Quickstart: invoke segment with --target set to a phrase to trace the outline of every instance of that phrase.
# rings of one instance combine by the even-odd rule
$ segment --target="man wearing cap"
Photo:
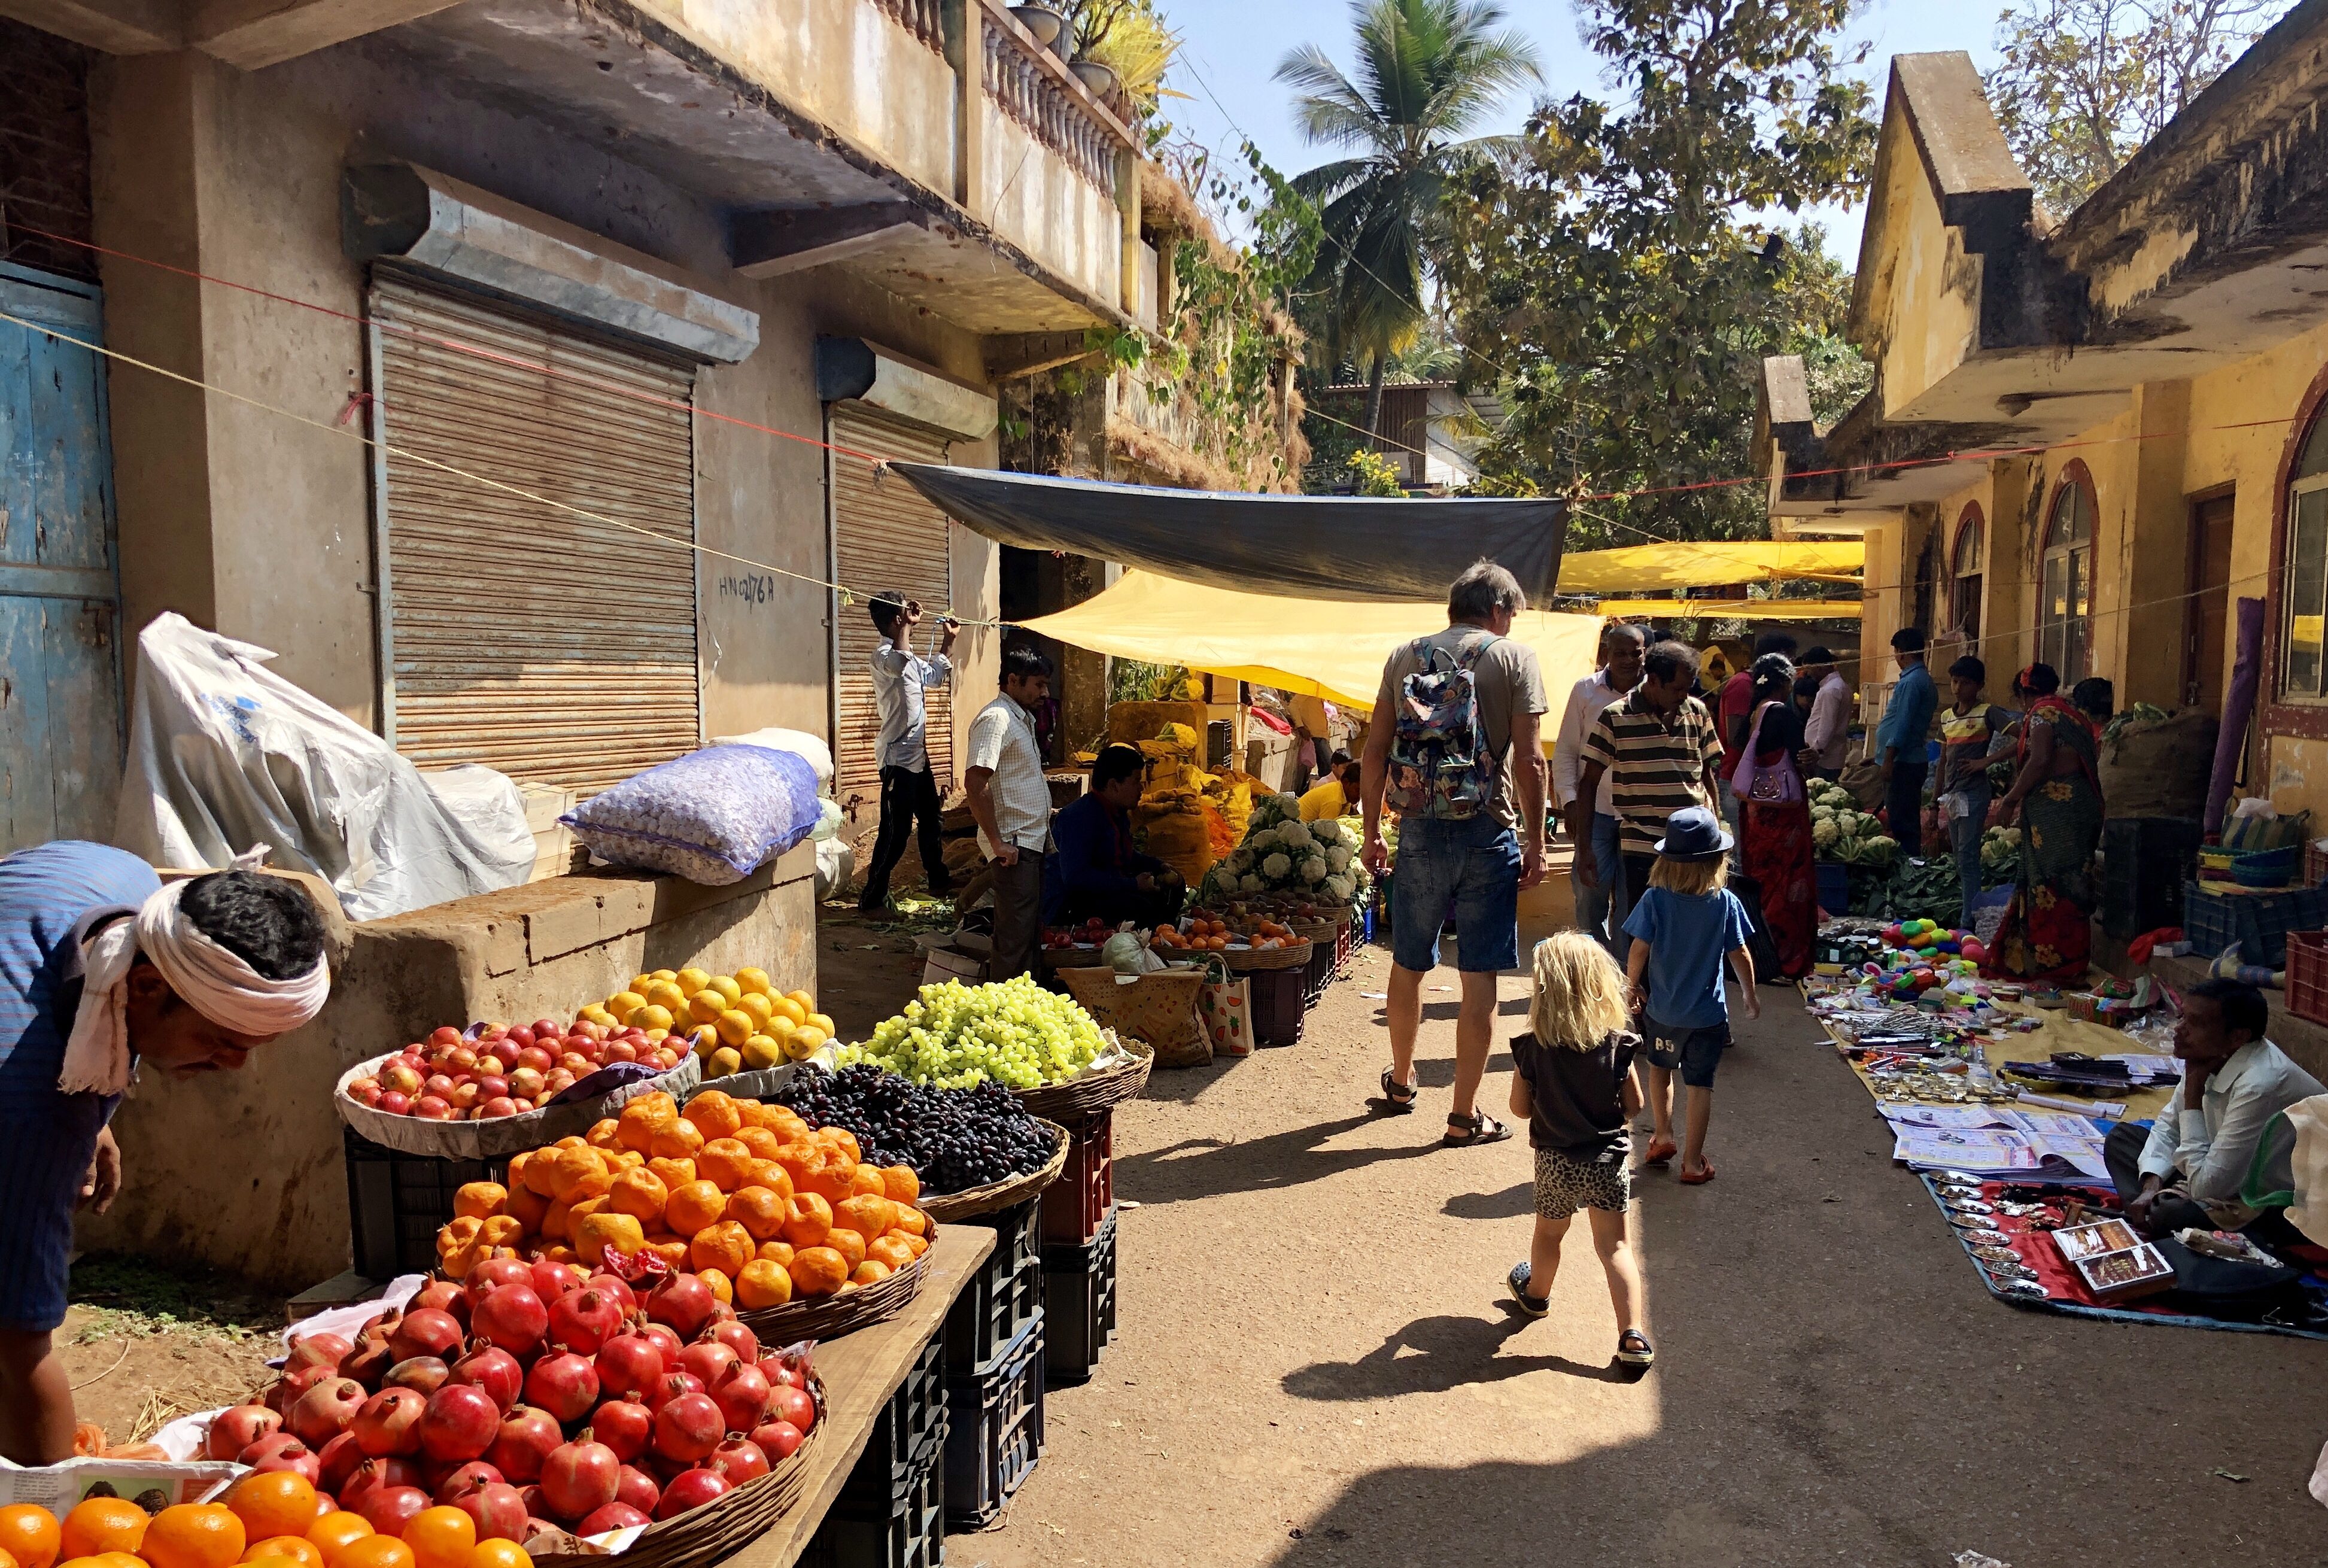
[[[124,850],[66,840],[0,858],[0,1455],[23,1465],[50,1465],[71,1457],[75,1415],[70,1385],[51,1338],[65,1317],[74,1210],[88,1202],[103,1211],[121,1188],[121,1155],[107,1125],[140,1066],[174,1079],[242,1066],[251,1050],[314,1019],[330,991],[322,915],[292,882],[241,869],[162,884],[152,868]]]
[[[1901,671],[1879,725],[1876,746],[1887,787],[1887,817],[1890,832],[1903,857],[1920,857],[1922,794],[1928,769],[1927,752],[1929,734],[1938,705],[1936,686],[1925,666],[1925,633],[1911,625],[1895,633],[1890,642]]]

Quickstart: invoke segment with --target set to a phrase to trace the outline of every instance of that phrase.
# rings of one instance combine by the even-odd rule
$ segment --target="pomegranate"
[[[456,1354],[465,1338],[461,1323],[450,1311],[432,1307],[422,1307],[406,1314],[389,1341],[398,1361],[423,1356],[435,1357],[441,1360]]]
[[[406,1526],[430,1505],[429,1494],[416,1486],[375,1486],[365,1490],[353,1510],[380,1534],[400,1538]]]
[[[347,1425],[369,1457],[414,1454],[418,1449],[418,1422],[427,1403],[427,1397],[409,1388],[387,1387],[364,1401]]]
[[[685,1347],[678,1358],[678,1369],[692,1374],[708,1388],[713,1386],[728,1370],[739,1363],[737,1352],[728,1345],[716,1339],[700,1339]]]
[[[434,1356],[419,1356],[398,1362],[383,1376],[383,1386],[408,1387],[427,1396],[434,1394],[446,1383],[450,1372],[445,1361]]]
[[[475,1523],[478,1540],[495,1538],[516,1540],[522,1535],[527,1511],[518,1488],[502,1481],[483,1482],[450,1496],[450,1504],[469,1515]]]
[[[530,1286],[530,1266],[511,1258],[528,1282],[503,1283],[488,1291],[474,1304],[471,1323],[477,1337],[521,1358],[530,1356],[542,1343],[545,1332],[556,1321]],[[585,1355],[595,1353],[597,1344],[577,1345],[560,1333],[558,1339]],[[560,1298],[561,1303],[572,1298]]]
[[[289,1432],[277,1432],[255,1442],[237,1456],[237,1461],[258,1472],[289,1471],[301,1475],[312,1485],[319,1479],[321,1472],[320,1458],[315,1451]]]
[[[480,1460],[472,1460],[455,1466],[441,1476],[431,1493],[439,1504],[451,1505],[459,1497],[488,1484],[505,1484],[506,1479],[492,1463]]]
[[[318,1384],[333,1379],[338,1376],[332,1368],[310,1366],[282,1377],[265,1394],[265,1403],[286,1415],[297,1400]]]
[[[283,1425],[305,1444],[318,1449],[346,1429],[368,1399],[363,1385],[355,1380],[334,1376],[309,1388],[286,1410]]]
[[[804,1390],[785,1385],[772,1390],[769,1404],[770,1419],[787,1421],[805,1436],[813,1428],[816,1419],[816,1408],[812,1397]]]
[[[772,1396],[771,1387],[756,1366],[747,1362],[731,1363],[718,1379],[707,1391],[719,1409],[728,1432],[748,1432],[765,1419]]]
[[[725,1478],[709,1469],[690,1469],[681,1473],[664,1489],[655,1513],[657,1521],[671,1518],[718,1498],[733,1488]]]
[[[433,1460],[458,1462],[478,1459],[488,1451],[498,1432],[501,1412],[494,1399],[483,1389],[465,1385],[444,1387],[429,1397],[418,1426],[421,1451]],[[505,1294],[521,1287],[509,1287],[498,1294]]]
[[[727,1430],[721,1410],[706,1394],[684,1393],[669,1399],[654,1412],[653,1451],[665,1458],[692,1464],[709,1456],[718,1445]]]
[[[520,1406],[504,1415],[485,1458],[511,1482],[522,1485],[538,1480],[546,1456],[561,1443],[563,1437],[559,1422],[549,1413],[529,1406]]]
[[[638,1300],[629,1283],[612,1272],[603,1271],[587,1278],[587,1286],[612,1298],[626,1319],[638,1310]]]
[[[733,1319],[714,1321],[704,1332],[703,1338],[714,1339],[729,1347],[740,1360],[746,1363],[756,1362],[760,1358],[761,1351],[756,1337],[750,1329]]]
[[[581,1272],[572,1265],[544,1259],[532,1265],[530,1283],[538,1297],[546,1303],[553,1302],[558,1297],[579,1287],[585,1282]]]
[[[670,1326],[682,1341],[693,1338],[711,1319],[718,1300],[699,1276],[676,1272],[667,1275],[651,1292],[644,1304],[649,1319]]]
[[[524,1538],[520,1545],[530,1547],[537,1537],[546,1535],[561,1535],[566,1533],[562,1526],[535,1514],[530,1505]],[[538,1492],[538,1488],[526,1488],[526,1490]]]
[[[647,1392],[646,1404],[651,1411],[658,1411],[671,1399],[690,1394],[704,1393],[701,1382],[691,1374],[673,1370],[659,1379]]]
[[[205,1437],[205,1457],[211,1460],[230,1460],[260,1439],[275,1434],[285,1424],[282,1414],[256,1403],[230,1406],[213,1419]]]
[[[651,1516],[660,1500],[662,1487],[656,1480],[643,1470],[626,1462],[619,1470],[616,1501],[628,1505]]]
[[[335,1333],[320,1332],[301,1338],[292,1343],[283,1371],[287,1374],[305,1366],[317,1365],[328,1366],[335,1369],[354,1347],[348,1339]]]
[[[804,1440],[804,1434],[789,1421],[770,1421],[754,1429],[750,1434],[752,1441],[760,1448],[773,1467],[795,1452]]]
[[[575,1533],[584,1536],[590,1536],[647,1525],[652,1522],[652,1516],[618,1500],[600,1507],[578,1523]]]
[[[589,1436],[613,1449],[624,1463],[636,1460],[647,1451],[652,1432],[652,1414],[645,1405],[625,1399],[612,1399],[599,1405],[592,1414]]]
[[[474,1301],[490,1291],[504,1284],[532,1285],[534,1265],[514,1258],[493,1258],[477,1263],[471,1270],[464,1282]]]
[[[722,1477],[731,1487],[738,1488],[770,1472],[770,1461],[765,1452],[746,1437],[731,1436],[720,1444],[704,1462],[704,1468]]]
[[[515,1406],[522,1391],[524,1374],[521,1365],[510,1352],[493,1346],[473,1350],[451,1367],[448,1381],[451,1385],[476,1386],[490,1395],[499,1411],[504,1413]]]
[[[720,1300],[715,1296],[714,1302],[709,1320],[709,1325],[715,1325],[737,1321],[738,1316],[731,1302]]]
[[[360,1501],[372,1490],[385,1487],[408,1487],[424,1489],[422,1470],[415,1460],[402,1457],[378,1459],[367,1457],[357,1465],[338,1494],[338,1499],[343,1508],[352,1511]]]
[[[529,1404],[540,1407],[563,1423],[572,1423],[585,1417],[599,1399],[599,1380],[591,1362],[571,1352],[563,1352],[537,1360],[526,1376],[525,1396]]]
[[[319,1453],[319,1473],[314,1481],[319,1490],[336,1497],[348,1483],[357,1467],[365,1461],[366,1456],[352,1432],[343,1432],[325,1444]]]
[[[663,1355],[654,1343],[642,1335],[626,1333],[611,1338],[599,1348],[594,1360],[603,1394],[619,1395],[641,1393],[653,1385],[667,1370]]]
[[[662,1354],[667,1367],[675,1367],[679,1355],[684,1347],[679,1337],[666,1325],[650,1322],[636,1329],[640,1336],[653,1343]]]
[[[605,1343],[623,1333],[623,1310],[614,1299],[587,1285],[582,1290],[561,1295],[548,1308],[546,1328],[550,1339],[582,1356],[595,1356]]]
[[[575,1521],[616,1499],[620,1464],[612,1451],[600,1442],[583,1441],[563,1444],[550,1453],[544,1463],[540,1484],[542,1498],[556,1517]]]
[[[805,1387],[805,1374],[797,1364],[779,1355],[761,1358],[757,1363],[759,1368],[768,1379],[772,1388],[778,1386]]]

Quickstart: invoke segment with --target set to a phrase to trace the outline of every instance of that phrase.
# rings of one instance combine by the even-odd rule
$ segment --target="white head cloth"
[[[146,900],[133,919],[115,921],[89,944],[85,957],[85,988],[67,1047],[58,1086],[65,1093],[123,1094],[128,1086],[131,1066],[127,1016],[129,971],[141,953],[152,962],[177,996],[215,1024],[236,1033],[254,1037],[274,1037],[310,1021],[322,1009],[331,989],[328,963],[323,956],[305,973],[277,981],[258,974],[241,957],[212,941],[180,911],[180,902],[192,878],[169,883]],[[235,859],[230,869],[257,869],[270,846],[259,845]]]

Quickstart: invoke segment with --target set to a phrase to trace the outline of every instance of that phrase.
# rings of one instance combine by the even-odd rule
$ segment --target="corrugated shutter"
[[[859,600],[840,610],[836,678],[839,716],[836,797],[846,802],[853,792],[863,797],[868,812],[878,795],[878,769],[875,753],[878,719],[869,659],[880,641],[863,601],[873,592],[894,587],[924,606],[930,617],[917,634],[915,647],[925,655],[935,640],[934,617],[952,604],[948,517],[900,478],[876,479],[870,465],[837,453],[833,458],[837,577]],[[832,410],[831,439],[835,446],[893,459],[938,464],[947,461],[945,438],[843,404]],[[952,691],[932,691],[928,704],[927,752],[941,781],[953,777]]]
[[[399,751],[426,768],[479,762],[512,776],[594,792],[698,746],[700,736],[694,532],[691,370],[591,341],[493,306],[439,294],[383,271],[372,287],[381,436],[395,450],[382,455],[393,736]],[[658,535],[669,544],[446,474],[402,454],[413,453]],[[446,346],[440,338],[487,350],[509,363]]]

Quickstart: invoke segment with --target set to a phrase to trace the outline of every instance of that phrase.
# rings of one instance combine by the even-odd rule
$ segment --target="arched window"
[[[2328,694],[2328,676],[2323,676],[2323,618],[2328,613],[2328,421],[2316,418],[2291,474],[2287,508],[2288,528],[2282,609],[2280,690],[2283,699],[2317,699]]]
[[[1951,553],[1950,572],[1952,579],[1951,624],[1962,632],[1965,642],[1977,651],[1985,556],[1985,530],[1983,514],[1977,503],[1968,503],[1961,515]]]
[[[2046,533],[2040,606],[2039,658],[2058,671],[2063,690],[2090,674],[2092,540],[2095,505],[2083,464],[2072,464],[2058,484]]]

